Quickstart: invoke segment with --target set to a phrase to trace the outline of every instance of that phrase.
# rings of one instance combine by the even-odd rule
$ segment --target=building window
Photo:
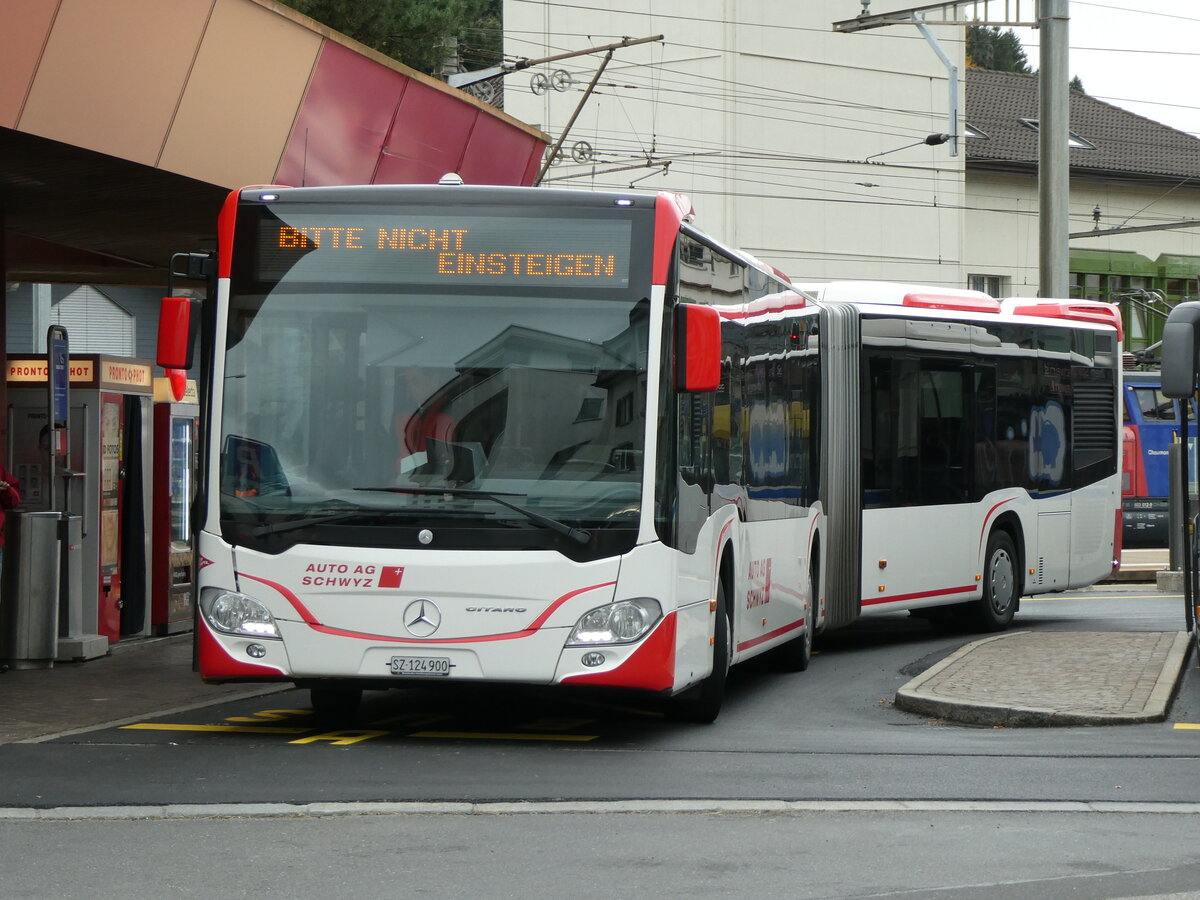
[[[93,286],[81,286],[51,306],[51,321],[68,329],[72,353],[96,353],[130,357],[135,356],[135,319],[133,315]]]
[[[1006,276],[977,274],[970,274],[968,278],[968,288],[972,290],[981,291],[995,298],[999,298],[1005,295],[1008,281]]]
[[[1070,149],[1087,150],[1096,150],[1096,146],[1090,142],[1073,132],[1068,132],[1068,144]],[[1039,132],[1039,120],[1031,118],[1022,118],[1018,120],[1025,126],[1036,132]]]
[[[615,425],[619,427],[626,426],[633,422],[634,418],[634,399],[633,394],[626,394],[617,400],[615,407]]]

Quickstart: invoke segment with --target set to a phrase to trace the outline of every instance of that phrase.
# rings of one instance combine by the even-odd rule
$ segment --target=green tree
[[[1018,37],[1011,29],[1002,31],[998,26],[972,26],[967,27],[966,59],[969,67],[998,71],[1032,74],[1027,57]],[[1086,93],[1079,77],[1074,75],[1070,83],[1071,90]]]
[[[497,64],[501,53],[501,0],[283,0],[288,6],[410,67],[429,74],[440,74],[447,59],[460,52],[466,67],[473,69]]]
[[[1011,29],[1002,31],[998,26],[968,26],[966,52],[968,65],[976,68],[1028,74],[1032,72],[1026,55],[1018,37]]]

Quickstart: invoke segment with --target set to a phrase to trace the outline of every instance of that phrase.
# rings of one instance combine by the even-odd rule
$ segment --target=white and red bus
[[[665,695],[685,717],[709,721],[717,714],[729,665],[775,648],[794,669],[808,665],[821,516],[815,493],[817,348],[807,340],[809,316],[784,326],[754,311],[763,302],[783,315],[806,301],[766,267],[709,240],[690,226],[690,207],[677,195],[594,193],[458,185],[247,189],[232,194],[219,220],[218,290],[206,314],[211,363],[207,476],[199,516],[199,670],[206,681],[285,680],[309,688],[317,710],[350,709],[367,688],[456,680],[633,688]],[[188,303],[165,302],[163,347],[185,345]],[[743,359],[721,359],[722,325],[714,304],[724,307]],[[712,471],[713,444],[738,463]],[[720,403],[725,403],[724,425],[713,427]]]
[[[790,669],[807,668],[815,632],[879,610],[967,611],[985,631],[1007,627],[1021,595],[1092,583],[1111,571],[1119,512],[1116,421],[1120,323],[1105,304],[996,301],[981,294],[850,283],[794,288],[768,267],[701,234],[679,196],[446,185],[244,189],[231,196],[220,218],[217,289],[204,314],[209,443],[198,517],[198,667],[206,681],[288,681],[309,689],[317,711],[351,711],[366,688],[463,681],[632,688],[669,697],[677,714],[706,722],[717,716],[729,666],[770,650]],[[186,362],[189,303],[167,298],[159,362],[176,368]]]

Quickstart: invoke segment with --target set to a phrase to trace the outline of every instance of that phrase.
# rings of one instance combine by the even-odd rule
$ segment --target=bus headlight
[[[567,646],[631,643],[643,637],[662,617],[661,607],[658,601],[650,598],[635,598],[614,603],[594,609],[584,614],[575,625],[567,642]]]
[[[200,604],[201,610],[207,622],[215,629],[227,634],[268,639],[280,637],[278,628],[272,615],[261,602],[242,594],[225,590],[209,590],[202,593]]]

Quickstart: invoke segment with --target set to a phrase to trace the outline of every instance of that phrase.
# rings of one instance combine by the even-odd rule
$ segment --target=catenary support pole
[[[1068,0],[1041,0],[1039,9],[1040,46],[1039,75],[1039,297],[1068,298],[1069,218],[1069,29]]]

